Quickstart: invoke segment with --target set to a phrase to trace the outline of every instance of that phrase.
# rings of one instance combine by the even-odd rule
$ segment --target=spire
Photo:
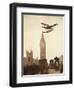
[[[41,41],[42,40],[46,41],[44,39],[44,35],[42,31],[41,37]]]
[[[41,42],[45,43],[44,35],[42,31],[41,38],[40,42],[43,43]]]
[[[42,31],[42,35],[41,38],[45,39],[44,38],[44,35]]]

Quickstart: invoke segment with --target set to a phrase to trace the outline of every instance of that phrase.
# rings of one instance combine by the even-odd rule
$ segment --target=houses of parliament
[[[46,59],[46,43],[44,38],[44,34],[42,32],[40,43],[40,60]],[[30,51],[26,51],[26,58],[25,62],[24,60],[25,64],[29,65],[33,65],[35,63],[34,60],[33,55],[33,51],[32,50]]]
[[[60,62],[58,57],[53,58],[56,60],[51,60],[53,59],[49,60],[49,65],[46,58],[46,42],[44,38],[44,34],[42,32],[41,36],[40,43],[40,59],[36,58],[35,60],[33,57],[33,53],[32,49],[29,53],[29,51],[26,51],[26,57],[24,57],[23,61],[24,62],[23,65],[24,70],[23,68],[23,74],[26,75],[40,74],[45,74],[56,73],[57,70],[60,74],[61,73],[63,72],[63,63],[62,59],[63,61],[63,56],[61,56],[61,58]],[[56,67],[56,63],[58,63],[57,65]]]

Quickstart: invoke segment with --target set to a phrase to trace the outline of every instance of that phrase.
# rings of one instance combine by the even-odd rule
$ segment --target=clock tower
[[[44,38],[44,34],[42,32],[40,43],[40,59],[46,59],[46,43]]]

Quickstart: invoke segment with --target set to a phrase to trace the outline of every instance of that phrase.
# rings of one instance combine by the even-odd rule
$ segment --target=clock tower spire
[[[40,59],[46,59],[46,43],[44,38],[44,34],[42,32],[40,43]]]

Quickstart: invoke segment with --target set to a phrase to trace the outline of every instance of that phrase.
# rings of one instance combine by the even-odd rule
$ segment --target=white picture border
[[[40,82],[47,82],[58,81],[62,81],[69,80],[69,10],[65,10],[55,9],[43,9],[39,8],[41,9],[37,8],[31,8],[21,7],[17,7],[17,50],[16,48],[17,52],[17,63],[16,61],[17,65],[17,83],[25,83]],[[22,68],[21,70],[22,66],[21,67],[22,63],[21,60],[22,56],[22,52],[21,54],[22,47],[21,49],[22,45],[21,42],[22,38],[21,34],[22,36],[22,29],[21,31],[22,27],[22,22],[21,18],[22,20],[21,15],[23,13],[37,13],[52,14],[64,14],[65,15],[64,18],[65,16],[64,20],[65,18],[64,25],[65,25],[64,30],[64,50],[65,48],[64,52],[65,50],[64,55],[64,65],[65,63],[64,68],[64,73],[62,74],[50,75],[52,74],[48,75],[50,74],[44,75],[37,75],[25,76],[21,76]]]

